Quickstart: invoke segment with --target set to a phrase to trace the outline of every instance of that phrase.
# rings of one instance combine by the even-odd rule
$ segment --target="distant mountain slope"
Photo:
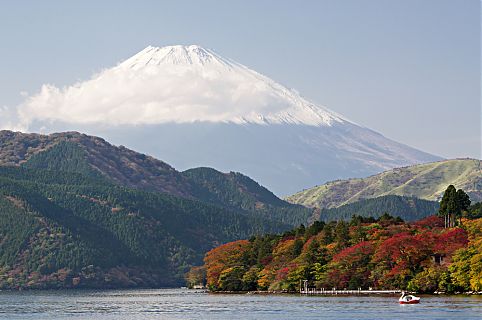
[[[291,204],[277,197],[273,193],[250,178],[240,173],[235,172],[223,173],[211,168],[195,168],[183,172],[183,175],[187,177],[194,185],[194,196],[204,201],[218,205],[233,210],[240,209],[247,211],[256,212],[270,218],[275,218],[282,222],[295,226],[306,222],[313,211],[302,206]]]
[[[346,204],[336,208],[316,210],[315,220],[329,221],[350,220],[355,215],[366,217],[378,218],[385,213],[401,218],[406,221],[415,221],[433,215],[438,211],[439,203],[435,201],[423,200],[417,198],[391,195],[369,199],[365,199],[352,203]]]
[[[295,194],[286,198],[289,202],[317,208],[332,208],[364,199],[374,198],[385,195],[392,195],[411,196],[428,200],[440,200],[447,186],[452,184],[457,188],[462,188],[468,193],[472,201],[482,201],[482,169],[481,160],[473,159],[454,159],[394,169],[366,178],[334,181]]]
[[[0,167],[0,288],[108,287],[168,286],[181,284],[184,273],[191,264],[200,264],[204,252],[219,244],[251,235],[286,230],[289,226],[251,212],[234,211],[193,200],[157,193],[125,188],[114,185],[104,178],[64,171],[30,168],[27,161],[23,167]]]
[[[56,168],[64,156],[64,152],[68,152],[66,159],[69,166],[74,166],[69,156],[75,156],[77,160],[84,162],[83,168],[77,167],[75,171],[88,169],[102,175],[114,182],[123,186],[167,193],[172,195],[190,197],[190,185],[182,175],[169,165],[152,157],[141,154],[121,146],[117,147],[112,145],[103,139],[75,132],[56,133],[48,135],[20,133],[2,130],[0,134],[0,165],[19,165],[25,162],[33,156],[37,157],[35,161],[30,163],[30,167],[48,168]],[[57,146],[60,142],[64,142],[61,146]]]
[[[289,203],[279,198],[250,178],[239,173],[232,173],[225,174],[210,168],[195,168],[181,173],[176,170],[166,163],[149,156],[141,154],[121,146],[117,147],[100,138],[74,132],[57,133],[48,135],[29,134],[7,131],[0,131],[0,165],[22,166],[35,169],[59,170],[79,173],[93,177],[102,177],[118,185],[148,191],[159,192],[194,200],[195,199],[214,205],[233,210],[256,212],[265,216],[293,226],[305,223],[307,218],[310,214],[310,210]]]

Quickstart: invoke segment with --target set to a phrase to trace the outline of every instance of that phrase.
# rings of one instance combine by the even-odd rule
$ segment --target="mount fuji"
[[[48,132],[74,130],[101,136],[111,141],[155,156],[182,170],[199,166],[208,166],[225,171],[239,171],[252,177],[279,195],[285,195],[329,180],[365,176],[396,167],[439,160],[440,158],[391,140],[376,132],[353,122],[323,106],[315,104],[299,94],[237,62],[222,57],[213,51],[194,45],[186,46],[148,47],[114,67],[102,71],[88,80],[63,88],[47,85],[17,108],[18,127],[28,131]]]

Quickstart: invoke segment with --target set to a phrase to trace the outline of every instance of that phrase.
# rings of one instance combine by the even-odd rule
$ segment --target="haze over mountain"
[[[210,166],[222,171],[235,170],[249,175],[278,194],[288,194],[324,181],[342,178],[365,176],[396,167],[437,160],[440,158],[388,139],[376,132],[352,122],[340,115],[303,97],[298,93],[240,64],[199,46],[149,47],[114,67],[103,71],[88,80],[63,88],[47,85],[18,108],[17,127],[25,130],[46,132],[75,130],[102,136],[115,143],[124,145],[160,158],[182,170],[199,166]]]

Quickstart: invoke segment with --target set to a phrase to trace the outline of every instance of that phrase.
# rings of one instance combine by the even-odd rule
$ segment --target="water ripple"
[[[420,305],[399,305],[396,297],[384,297],[380,296],[370,297],[345,296],[325,297],[290,295],[240,295],[208,294],[203,292],[179,289],[163,289],[161,290],[120,290],[98,291],[81,290],[75,291],[62,290],[56,291],[0,292],[0,319],[7,319],[114,319],[118,320],[183,319],[288,319],[296,318],[309,319],[398,319],[412,319],[421,318],[425,320],[446,319],[482,319],[482,297],[472,296],[424,296]]]

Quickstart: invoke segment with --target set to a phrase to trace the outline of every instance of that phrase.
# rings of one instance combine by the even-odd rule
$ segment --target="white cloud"
[[[90,80],[72,85],[61,89],[51,85],[43,85],[40,92],[30,97],[19,108],[19,115],[23,125],[27,125],[35,120],[61,121],[80,124],[99,123],[114,125],[133,124],[154,124],[168,122],[219,121],[234,121],[244,116],[252,116],[269,113],[288,107],[287,103],[272,93],[267,85],[259,81],[255,82],[239,73],[230,73],[217,77],[186,70],[179,74],[147,68],[143,71],[126,69],[113,69],[105,71]]]
[[[20,121],[18,120],[18,116],[17,109],[12,107],[4,106],[0,106],[0,130],[24,131],[27,129],[25,126],[21,125]]]
[[[198,53],[199,48],[175,48],[173,54],[171,48],[148,48],[116,67],[105,70],[86,81],[62,88],[51,85],[43,85],[40,92],[28,98],[18,108],[18,118],[22,127],[28,127],[33,123],[50,123],[59,122],[75,124],[100,124],[104,126],[159,124],[168,122],[185,123],[200,121],[245,123],[286,122],[312,124],[312,125],[329,124],[338,117],[329,111],[315,106],[302,98],[298,94],[243,66],[223,59],[208,51]]]

